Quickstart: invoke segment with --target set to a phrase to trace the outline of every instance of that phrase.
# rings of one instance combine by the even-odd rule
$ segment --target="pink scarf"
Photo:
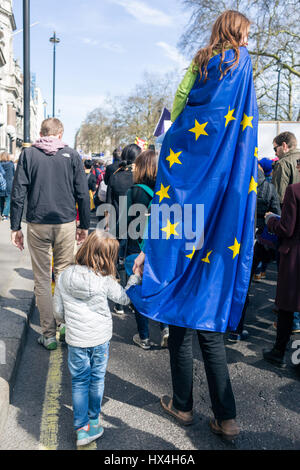
[[[55,155],[59,149],[63,148],[68,145],[64,143],[63,144],[62,140],[54,136],[45,136],[40,138],[33,143],[33,146],[41,150],[48,155]]]

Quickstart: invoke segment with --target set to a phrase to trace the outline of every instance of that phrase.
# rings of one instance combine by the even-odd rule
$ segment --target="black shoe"
[[[243,330],[241,334],[234,333],[230,333],[228,337],[228,340],[232,342],[236,342],[240,341],[247,340],[249,336],[249,334],[247,330]]]
[[[263,356],[266,361],[277,366],[282,368],[287,366],[284,360],[284,355],[279,351],[274,348],[270,350],[263,350]]]

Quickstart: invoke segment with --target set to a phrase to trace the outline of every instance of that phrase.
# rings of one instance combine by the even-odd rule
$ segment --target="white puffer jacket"
[[[105,276],[97,275],[90,269],[86,266],[72,265],[67,268],[60,274],[55,288],[54,299],[54,315],[57,320],[66,324],[66,341],[70,346],[86,348],[96,346],[104,343],[110,340],[112,336],[112,317],[108,303],[108,299],[120,304],[125,305],[129,304],[130,300],[125,291],[130,287],[141,282],[141,278],[136,275],[130,277],[125,289],[111,276]]]

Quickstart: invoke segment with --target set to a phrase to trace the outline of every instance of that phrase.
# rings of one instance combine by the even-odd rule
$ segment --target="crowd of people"
[[[85,445],[104,434],[100,416],[112,329],[112,316],[109,301],[113,301],[116,313],[123,314],[123,305],[129,305],[136,318],[137,331],[133,336],[133,343],[145,350],[152,349],[149,334],[149,318],[141,313],[130,297],[130,291],[144,283],[144,268],[150,242],[145,235],[151,216],[151,203],[160,188],[157,184],[165,161],[171,157],[169,171],[180,155],[173,152],[165,159],[152,148],[142,151],[135,143],[113,152],[113,162],[109,165],[90,159],[82,160],[78,153],[62,141],[64,128],[57,118],[49,118],[42,122],[40,137],[30,148],[25,148],[20,156],[15,174],[7,154],[1,156],[0,172],[7,181],[6,189],[0,192],[2,220],[10,216],[12,243],[21,250],[25,249],[21,223],[25,202],[27,198],[27,241],[31,256],[35,285],[35,293],[42,333],[37,341],[49,351],[57,348],[57,327],[60,339],[68,344],[68,363],[72,381],[72,398],[77,445]],[[257,180],[254,172],[254,187],[257,194],[255,243],[251,276],[247,285],[237,328],[229,334],[230,341],[239,341],[249,337],[244,325],[248,302],[246,294],[252,280],[259,281],[267,276],[268,263],[276,260],[278,268],[276,341],[272,350],[263,352],[265,360],[281,367],[285,365],[284,356],[291,334],[299,331],[300,292],[298,283],[300,276],[300,156],[295,136],[290,132],[284,132],[274,138],[275,160],[259,159]],[[174,135],[181,140],[181,121],[191,110],[203,105],[198,100],[202,95],[213,101],[209,105],[217,107],[212,94],[207,94],[196,79],[199,74],[205,85],[207,75],[215,73],[209,59],[215,58],[216,73],[221,73],[222,80],[210,81],[209,86],[219,87],[224,82],[230,89],[237,73],[247,73],[238,66],[241,60],[249,64],[246,50],[250,21],[238,12],[227,11],[216,20],[209,46],[198,52],[177,92],[172,114]],[[202,352],[214,416],[210,423],[211,431],[232,440],[239,434],[234,396],[227,366],[223,330],[215,326],[196,330]],[[163,396],[160,401],[163,410],[185,426],[193,423],[193,390],[192,343],[193,329],[179,326],[175,318],[169,322],[157,321],[161,331],[161,347],[169,347],[173,397]],[[130,209],[133,204],[141,205],[135,236],[128,230],[133,220]],[[242,176],[241,186],[247,198],[249,182],[255,163]],[[90,218],[93,211],[103,225],[103,230],[96,229],[89,234]],[[230,73],[224,68],[225,58],[234,51]],[[227,152],[234,155],[240,133],[237,132],[235,144],[229,142]],[[53,301],[51,286],[52,256],[54,277],[56,282]],[[226,120],[225,127],[238,119],[231,114]],[[119,206],[120,198],[127,196],[126,208]],[[107,210],[108,204],[114,208],[115,218]],[[202,305],[195,305],[195,309],[200,317]],[[246,227],[250,238],[255,227]],[[190,298],[194,294],[186,290],[184,295]],[[209,263],[209,253],[201,262]],[[183,183],[178,174],[178,188]],[[247,78],[251,86],[252,71]],[[191,106],[187,105],[190,96],[193,101]],[[161,259],[161,263],[167,264],[169,259]],[[253,243],[249,248],[249,253],[253,253]],[[105,206],[103,215],[98,209]],[[254,137],[249,144],[255,146]],[[147,266],[147,276],[152,269]],[[197,123],[194,131],[197,139]],[[246,274],[251,268],[248,263]]]

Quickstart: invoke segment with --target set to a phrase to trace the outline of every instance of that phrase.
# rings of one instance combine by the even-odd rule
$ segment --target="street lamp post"
[[[55,31],[53,35],[50,39],[50,42],[53,43],[53,105],[52,116],[55,117],[55,83],[56,65],[56,43],[57,45],[60,41],[60,39],[56,37],[56,33]]]
[[[24,107],[24,126],[23,147],[28,147],[31,145],[30,142],[30,25],[30,0],[23,0],[23,63],[24,61],[23,70],[23,91],[24,99],[23,103]]]

